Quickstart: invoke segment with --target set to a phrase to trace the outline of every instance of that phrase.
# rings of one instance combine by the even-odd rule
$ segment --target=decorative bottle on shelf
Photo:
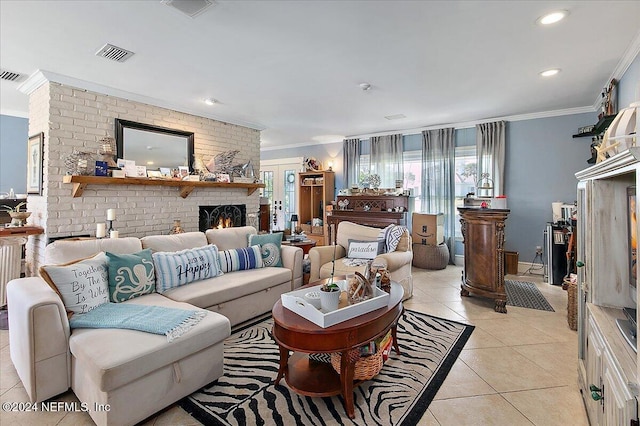
[[[181,226],[181,220],[174,220],[171,228],[169,234],[173,235],[174,234],[180,234],[185,232],[183,228]]]
[[[202,174],[203,174],[209,171],[207,169],[203,160],[202,156],[197,154],[193,154],[194,160],[192,166],[195,173]]]

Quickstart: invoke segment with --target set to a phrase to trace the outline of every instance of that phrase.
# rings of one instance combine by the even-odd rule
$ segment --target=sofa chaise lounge
[[[302,249],[284,246],[280,249],[283,266],[236,271],[170,289],[162,294],[150,293],[121,303],[139,304],[208,311],[203,320],[182,336],[170,342],[165,336],[124,329],[70,328],[67,313],[60,297],[40,276],[12,280],[7,287],[9,313],[10,357],[31,401],[43,401],[72,389],[80,401],[87,404],[92,419],[99,425],[132,425],[144,419],[220,377],[223,371],[223,342],[229,335],[232,326],[269,311],[282,293],[293,290],[302,284]],[[149,247],[153,251],[171,252],[214,244],[221,250],[246,247],[248,235],[257,233],[254,227],[239,227],[163,236],[77,241],[59,240],[46,247],[45,264],[58,264],[88,257],[103,251],[129,255]],[[92,407],[110,407],[96,411]]]

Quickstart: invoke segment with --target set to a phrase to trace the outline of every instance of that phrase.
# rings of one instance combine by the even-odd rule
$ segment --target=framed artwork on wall
[[[43,150],[44,134],[42,132],[29,137],[28,141],[27,164],[27,194],[33,194],[42,195],[43,173]]]

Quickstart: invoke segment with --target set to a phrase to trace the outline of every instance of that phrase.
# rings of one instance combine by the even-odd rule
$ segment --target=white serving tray
[[[331,312],[325,312],[316,308],[304,299],[304,295],[308,292],[316,291],[320,291],[321,284],[317,286],[309,287],[282,294],[281,299],[283,306],[319,326],[323,328],[326,328],[355,317],[370,312],[388,305],[389,298],[389,294],[374,286],[375,297],[353,305],[348,305]],[[346,280],[335,281],[340,287],[343,292],[346,287]]]

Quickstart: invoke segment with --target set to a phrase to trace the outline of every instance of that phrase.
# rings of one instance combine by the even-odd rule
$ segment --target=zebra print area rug
[[[555,311],[534,283],[522,281],[509,280],[505,280],[505,291],[507,295],[507,305],[554,312]]]
[[[278,347],[271,336],[272,320],[270,316],[236,331],[225,341],[224,360],[224,376],[179,402],[180,406],[205,425],[414,425],[418,423],[446,377],[473,330],[472,326],[411,311],[406,311],[397,328],[401,356],[392,352],[379,375],[373,379],[362,383],[354,389],[355,419],[351,420],[345,414],[342,397],[308,397],[296,394],[288,388],[284,380],[276,387],[273,383],[278,371],[279,359]]]

